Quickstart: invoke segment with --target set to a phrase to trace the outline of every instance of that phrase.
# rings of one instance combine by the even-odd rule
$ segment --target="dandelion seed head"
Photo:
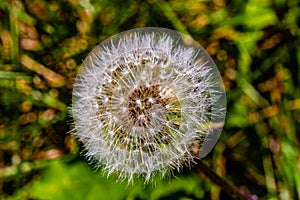
[[[74,135],[83,143],[87,157],[95,161],[97,166],[103,166],[104,170],[109,174],[117,173],[120,179],[127,179],[130,183],[136,175],[143,176],[146,182],[156,173],[165,174],[172,170],[180,170],[184,164],[189,165],[196,158],[202,158],[209,153],[217,141],[223,126],[226,110],[225,93],[220,75],[213,61],[203,49],[192,39],[177,32],[161,28],[142,28],[123,32],[99,44],[85,59],[79,71],[74,84],[72,103],[72,113],[74,118],[75,130]]]

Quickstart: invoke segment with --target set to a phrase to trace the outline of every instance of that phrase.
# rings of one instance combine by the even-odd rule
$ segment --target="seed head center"
[[[129,102],[128,107],[130,118],[134,120],[135,121],[135,125],[142,127],[149,127],[149,126],[152,122],[152,121],[156,114],[163,114],[163,110],[167,111],[167,106],[170,102],[171,99],[167,96],[163,96],[162,93],[161,89],[162,87],[158,85],[148,87],[144,85],[141,85],[133,91],[129,97]]]

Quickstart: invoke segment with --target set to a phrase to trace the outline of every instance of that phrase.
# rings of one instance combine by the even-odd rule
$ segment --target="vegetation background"
[[[215,61],[221,73],[227,92],[228,109],[225,127],[219,141],[213,151],[204,160],[215,172],[262,199],[300,199],[300,36],[300,4],[298,0],[181,0],[177,1],[149,0],[127,0],[123,1],[111,0],[21,0],[0,0],[0,176],[0,199],[134,199],[230,199],[219,188],[196,175],[193,171],[186,169],[175,178],[171,177],[165,180],[157,180],[156,187],[146,186],[138,182],[128,186],[124,183],[116,183],[115,179],[103,177],[90,166],[80,153],[80,144],[68,133],[72,128],[71,124],[72,120],[68,111],[71,101],[72,84],[81,63],[89,51],[103,40],[122,31],[138,27],[155,26],[173,29],[190,35],[203,46]]]

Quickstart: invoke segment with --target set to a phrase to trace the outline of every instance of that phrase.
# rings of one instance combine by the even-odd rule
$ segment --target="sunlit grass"
[[[224,199],[228,197],[217,188],[186,169],[177,178],[157,181],[156,187],[139,185],[129,186],[101,176],[87,165],[79,152],[80,146],[68,133],[72,128],[68,111],[71,101],[72,86],[78,67],[89,51],[101,41],[119,32],[132,28],[148,26],[159,26],[177,30],[190,35],[202,45],[213,58],[221,72],[227,93],[228,111],[225,126],[220,139],[214,150],[205,160],[218,174],[227,178],[237,185],[264,199],[300,199],[300,140],[299,136],[300,120],[300,73],[299,22],[299,6],[297,0],[269,1],[258,1],[254,0],[226,2],[222,0],[214,1],[137,1],[129,0],[120,2],[116,1],[26,1],[0,1],[0,171],[0,199],[50,198],[55,199],[93,199],[110,194],[113,199],[181,198],[202,199]]]

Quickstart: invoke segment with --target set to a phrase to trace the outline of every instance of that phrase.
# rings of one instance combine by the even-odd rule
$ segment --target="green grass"
[[[155,26],[173,29],[190,35],[204,47],[215,61],[221,73],[226,88],[228,108],[225,126],[219,141],[214,149],[204,160],[212,169],[238,186],[247,190],[263,199],[300,199],[300,69],[300,53],[299,4],[297,0],[254,0],[242,1],[236,0],[226,4],[224,0],[212,1],[164,1],[160,0],[138,1],[129,0],[121,1],[5,1],[0,1],[0,172],[0,199],[102,199],[106,197],[112,199],[226,199],[229,198],[215,186],[200,178],[188,169],[184,169],[182,174],[177,174],[178,179],[173,177],[163,180],[157,180],[156,187],[136,183],[128,186],[123,183],[116,183],[114,178],[107,179],[91,169],[80,154],[80,146],[74,138],[68,134],[72,128],[68,108],[71,102],[72,84],[82,61],[90,50],[100,42],[116,33],[136,27]]]

